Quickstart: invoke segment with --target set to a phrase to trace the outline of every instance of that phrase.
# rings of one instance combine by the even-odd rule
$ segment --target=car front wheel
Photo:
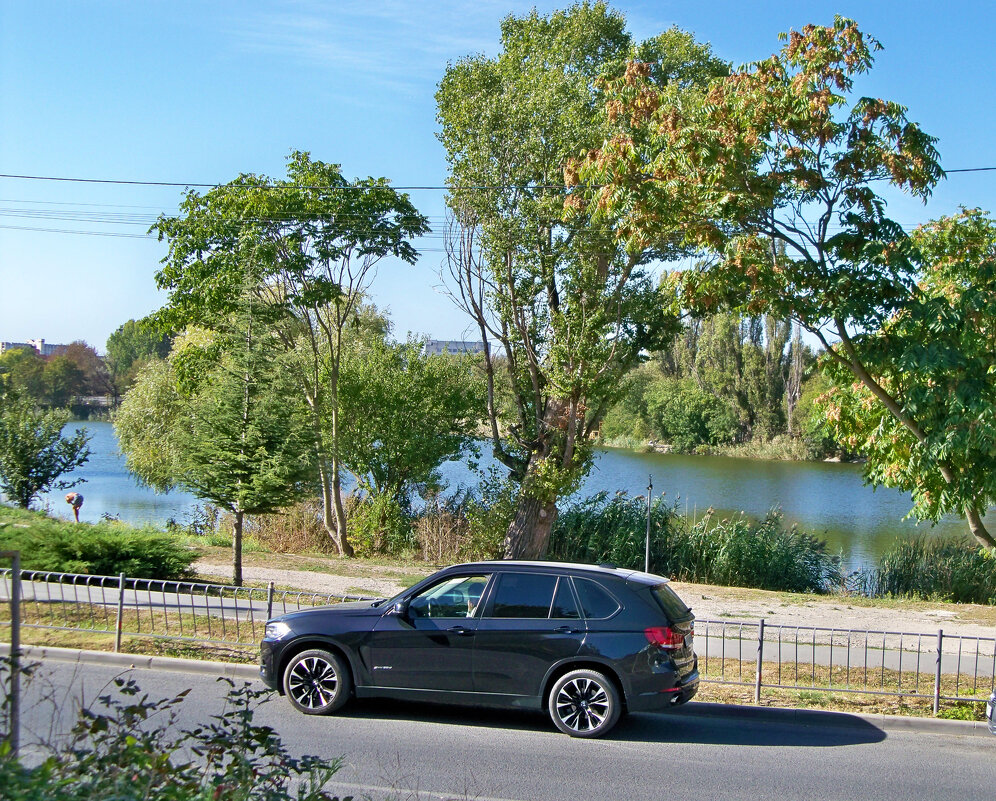
[[[288,664],[283,675],[283,689],[291,704],[302,713],[312,715],[329,715],[340,709],[348,701],[352,686],[352,681],[348,666],[336,655],[323,649],[310,649],[295,655]]]
[[[573,737],[592,738],[603,736],[619,721],[622,709],[621,699],[614,683],[603,674],[593,670],[579,669],[570,672],[558,679],[551,690],[548,702],[548,710],[553,721],[559,730]]]

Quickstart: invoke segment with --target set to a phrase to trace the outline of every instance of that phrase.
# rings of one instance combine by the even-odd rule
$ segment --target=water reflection
[[[744,513],[759,518],[774,506],[780,506],[787,522],[825,538],[832,549],[844,552],[852,568],[881,554],[898,536],[966,535],[968,526],[958,517],[947,518],[935,527],[903,519],[910,507],[909,497],[895,490],[873,490],[862,482],[860,467],[851,464],[786,462],[634,452],[618,448],[599,451],[595,466],[576,497],[583,497],[601,491],[625,490],[632,495],[645,494],[648,476],[653,476],[655,498],[662,492],[689,514],[700,518],[711,505],[722,516]],[[162,523],[171,518],[183,521],[197,500],[187,493],[177,492],[161,495],[141,486],[128,474],[109,423],[86,423],[92,436],[90,461],[79,471],[88,481],[78,488],[86,499],[80,518],[91,523],[108,514],[130,523]],[[450,462],[441,471],[453,487],[477,483],[465,462]],[[71,511],[60,492],[43,497],[52,513],[71,520]],[[987,523],[996,526],[996,514],[988,514]],[[70,424],[68,431],[75,431],[81,424]],[[482,467],[495,463],[484,457]]]

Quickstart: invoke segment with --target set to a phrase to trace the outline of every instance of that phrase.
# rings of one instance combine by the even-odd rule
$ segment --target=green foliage
[[[134,381],[139,369],[148,361],[154,359],[165,359],[171,348],[171,336],[162,334],[149,318],[139,320],[129,320],[114,331],[108,338],[106,345],[106,360],[114,390],[118,393],[125,393]]]
[[[674,255],[671,246],[623,246],[563,190],[564,173],[572,159],[603,142],[610,130],[602,96],[601,76],[623,73],[626,58],[641,52],[655,61],[654,81],[688,86],[727,69],[688,34],[672,29],[638,46],[626,31],[623,17],[603,3],[583,2],[544,17],[535,10],[521,17],[508,16],[502,23],[501,52],[495,57],[471,56],[449,65],[436,94],[442,141],[450,166],[448,205],[453,215],[448,262],[458,298],[484,337],[499,342],[504,360],[488,362],[489,406],[494,452],[521,486],[519,512],[509,531],[508,556],[541,556],[548,536],[530,510],[542,506],[540,519],[553,520],[556,498],[570,490],[591,465],[589,442],[610,405],[617,399],[620,378],[650,350],[662,347],[678,328],[669,289],[660,287],[648,265],[656,259]],[[502,367],[515,401],[505,408],[490,399]],[[512,418],[498,419],[509,408]]]
[[[501,557],[503,541],[516,511],[517,487],[504,472],[496,468],[492,468],[486,473],[481,475],[478,487],[479,494],[469,499],[466,510],[466,516],[468,523],[468,540],[462,551],[462,557],[469,559],[493,559]]]
[[[86,462],[90,454],[87,444],[89,436],[83,428],[71,437],[63,437],[62,432],[70,414],[62,410],[41,411],[30,401],[16,398],[9,394],[0,400],[0,489],[13,502],[26,509],[39,494],[51,490],[68,489],[82,482],[83,478],[67,479],[61,478]]]
[[[33,745],[40,757],[25,764],[6,752],[0,753],[0,796],[9,801],[86,801],[91,798],[124,801],[337,801],[324,790],[342,762],[310,756],[294,758],[271,728],[254,723],[255,711],[270,691],[252,689],[248,683],[238,687],[230,679],[218,679],[229,686],[224,711],[192,730],[180,730],[177,724],[178,712],[189,691],[185,690],[173,698],[152,700],[141,692],[134,678],[115,678],[112,687],[94,703],[82,707],[67,740]]]
[[[469,447],[480,416],[481,385],[474,375],[471,357],[426,354],[422,342],[414,339],[404,344],[390,344],[381,336],[345,347],[339,375],[339,401],[342,420],[347,422],[340,431],[340,455],[347,468],[356,475],[361,486],[374,495],[385,495],[402,510],[408,510],[416,489],[430,495],[442,488],[438,468],[442,462],[457,458]]]
[[[187,578],[197,554],[169,535],[151,528],[133,528],[117,522],[104,522],[96,524],[77,524],[49,518],[40,513],[15,510],[0,506],[0,550],[20,550],[24,569],[111,576],[124,573],[131,578],[162,579],[167,580]]]
[[[796,592],[826,592],[840,585],[839,559],[827,553],[825,543],[809,534],[785,528],[779,513],[772,512],[762,521],[755,523],[744,517],[715,521],[711,512],[693,525],[679,513],[676,506],[659,497],[651,504],[650,517],[651,534],[650,571],[683,581]],[[562,560],[599,563],[608,562],[627,568],[643,569],[647,526],[647,499],[619,493],[610,499],[605,492],[569,507],[559,515],[551,543],[551,557]]]
[[[990,551],[975,547],[966,539],[943,539],[917,537],[912,539],[897,541],[878,561],[876,567],[859,572],[849,580],[856,590],[871,597],[903,597],[961,603],[996,604],[996,559]]]
[[[690,379],[677,381],[664,378],[655,382],[649,387],[646,403],[655,436],[668,443],[678,452],[689,452],[702,445],[713,446],[733,442],[739,430],[738,420],[734,411],[719,398],[701,389]]]
[[[827,366],[834,383],[822,406],[830,431],[848,447],[866,456],[865,475],[869,483],[898,488],[912,494],[914,517],[935,521],[947,513],[983,512],[996,503],[996,369],[993,365],[993,310],[996,306],[996,221],[976,209],[919,228],[912,236],[924,264],[916,292],[879,328],[853,338],[853,347],[875,380],[898,403],[895,411],[880,403],[867,385],[853,383],[850,373],[831,363]]]
[[[412,530],[412,521],[394,498],[387,495],[380,494],[368,496],[352,495],[347,500],[346,508],[356,556],[367,556],[380,553],[400,554],[412,551],[416,544]]]

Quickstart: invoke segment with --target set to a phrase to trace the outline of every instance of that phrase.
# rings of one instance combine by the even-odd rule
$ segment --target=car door
[[[550,573],[529,572],[500,572],[497,577],[477,626],[474,653],[474,688],[476,692],[512,696],[536,696],[540,694],[543,679],[552,664],[576,655],[583,645],[586,631],[569,578]]]
[[[374,686],[400,689],[469,692],[473,687],[472,665],[474,636],[477,627],[476,608],[491,578],[490,573],[476,573],[449,575],[419,592],[408,601],[405,614],[395,614],[389,610],[377,623],[366,644],[367,658]]]

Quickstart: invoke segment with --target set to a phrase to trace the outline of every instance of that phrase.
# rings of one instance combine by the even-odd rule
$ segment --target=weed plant
[[[197,801],[333,801],[333,796],[325,789],[342,762],[310,756],[294,758],[271,728],[254,724],[254,710],[269,692],[255,690],[247,683],[239,687],[229,679],[219,679],[230,686],[224,711],[191,730],[179,730],[177,713],[188,691],[158,702],[142,694],[134,679],[117,678],[95,704],[83,704],[68,737],[29,743],[32,754],[31,764],[20,761],[5,742],[0,745],[0,797],[8,801],[83,801],[88,799]]]
[[[650,571],[684,581],[795,592],[828,592],[840,585],[840,559],[828,553],[825,543],[812,535],[785,527],[780,513],[773,511],[761,522],[754,522],[744,517],[716,520],[711,512],[693,525],[677,511],[677,506],[659,497],[650,507]],[[647,526],[646,499],[619,493],[611,498],[602,493],[570,507],[559,515],[551,541],[551,559],[599,563],[608,562],[621,567],[640,569],[644,567]]]

